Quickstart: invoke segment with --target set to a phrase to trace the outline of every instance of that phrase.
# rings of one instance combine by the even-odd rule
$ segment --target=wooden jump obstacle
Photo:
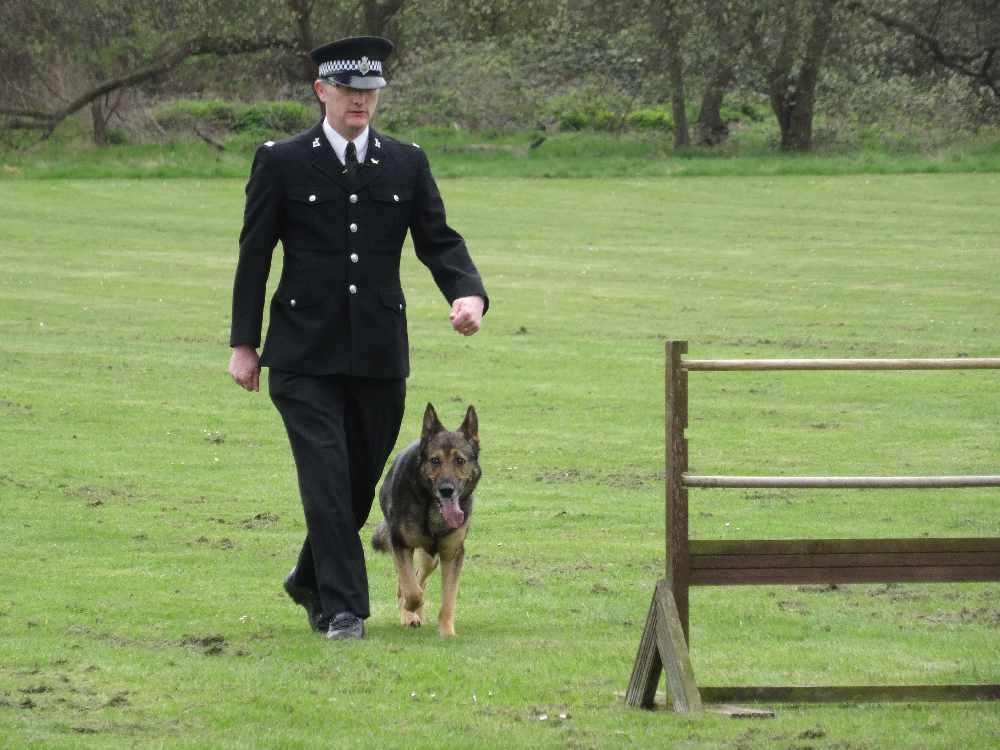
[[[666,576],[657,583],[625,697],[627,705],[652,709],[661,672],[666,672],[667,695],[676,712],[699,712],[704,705],[762,701],[791,702],[1000,700],[1000,684],[747,687],[697,687],[689,656],[689,587],[709,585],[758,585],[831,583],[1000,581],[1000,538],[832,539],[707,541],[688,538],[688,488],[947,488],[1000,486],[1000,476],[715,476],[688,474],[688,447],[684,434],[688,421],[688,372],[755,371],[1000,369],[1000,358],[904,359],[787,359],[701,360],[681,358],[687,351],[687,341],[667,341],[666,346]]]

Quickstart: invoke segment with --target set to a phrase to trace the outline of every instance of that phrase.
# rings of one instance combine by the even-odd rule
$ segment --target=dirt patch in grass
[[[189,648],[200,649],[206,655],[219,655],[224,654],[228,645],[225,637],[219,634],[211,634],[203,636],[188,635],[182,638],[180,644]]]
[[[575,469],[553,469],[544,471],[535,476],[535,482],[587,484],[594,484],[618,488],[636,488],[663,481],[665,475],[661,472],[618,472],[602,473]]]
[[[1000,628],[1000,609],[986,607],[974,608],[963,608],[956,612],[938,612],[933,614],[916,616],[915,620],[933,625],[972,624],[981,625],[991,628]]]
[[[31,412],[33,408],[30,404],[25,404],[4,399],[0,399],[0,410],[9,414],[27,414]]]
[[[100,507],[112,501],[127,501],[135,499],[136,494],[126,489],[110,488],[102,488],[89,486],[69,487],[64,485],[59,488],[66,497],[77,499],[83,499],[88,507]]]
[[[873,589],[869,589],[866,594],[870,597],[886,597],[891,601],[895,602],[908,601],[919,601],[926,600],[930,596],[927,592],[903,588],[899,584],[889,583],[881,587]]]
[[[240,522],[240,528],[248,529],[271,528],[277,526],[279,519],[278,515],[268,512],[256,513],[252,518]]]
[[[235,548],[236,544],[232,539],[224,538],[212,541],[203,535],[195,540],[195,544],[202,545],[206,545],[216,549],[227,550]]]

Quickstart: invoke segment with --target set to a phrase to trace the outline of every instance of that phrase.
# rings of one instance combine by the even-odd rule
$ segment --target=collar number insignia
[[[320,142],[319,138],[315,138],[313,142],[312,143],[312,147],[315,148],[319,148],[320,146]]]
[[[381,146],[380,142],[378,138],[376,138],[375,137],[374,142],[376,148],[381,148]]]
[[[363,56],[360,61],[358,68],[359,72],[363,75],[367,75],[372,69],[370,62],[367,57],[368,56]]]
[[[370,160],[373,165],[378,165],[379,163],[380,162],[376,159],[372,158]]]

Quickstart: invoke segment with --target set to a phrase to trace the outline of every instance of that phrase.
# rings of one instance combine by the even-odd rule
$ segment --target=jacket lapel
[[[359,168],[353,182],[346,175],[344,166],[337,157],[324,132],[321,121],[308,132],[312,166],[345,190],[354,191],[363,187],[376,180],[385,170],[390,159],[388,150],[383,146],[381,136],[372,128],[369,132],[369,138],[365,161]]]
[[[346,189],[347,178],[344,172],[344,166],[337,157],[324,132],[321,121],[309,131],[308,136],[310,140],[310,160],[313,167],[319,171],[329,179]]]
[[[385,172],[390,161],[389,153],[382,143],[382,138],[374,129],[370,129],[365,161],[358,171],[356,187],[360,189],[379,178]]]

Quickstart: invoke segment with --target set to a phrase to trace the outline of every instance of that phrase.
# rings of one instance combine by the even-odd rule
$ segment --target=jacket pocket
[[[412,189],[404,186],[378,186],[372,188],[370,193],[377,222],[374,233],[375,245],[373,249],[379,252],[398,252],[404,240],[409,227],[414,203]]]
[[[287,194],[290,203],[299,204],[305,204],[309,206],[316,206],[331,202],[340,198],[340,192],[336,189],[327,187],[323,188],[295,187],[289,187]]]
[[[273,301],[277,304],[291,311],[312,307],[318,305],[325,299],[326,295],[320,291],[314,290],[284,290],[279,288],[274,294]]]
[[[297,248],[320,251],[329,245],[329,229],[343,223],[342,193],[336,188],[328,186],[319,187],[301,186],[288,187],[286,195],[286,205],[285,239]]]
[[[395,205],[403,207],[408,211],[408,205],[412,200],[413,196],[412,189],[403,186],[391,187],[381,186],[371,188],[372,199],[380,203]]]
[[[399,314],[405,314],[405,310],[406,304],[404,295],[402,290],[397,288],[383,288],[379,290],[379,299],[382,305],[394,311]]]

